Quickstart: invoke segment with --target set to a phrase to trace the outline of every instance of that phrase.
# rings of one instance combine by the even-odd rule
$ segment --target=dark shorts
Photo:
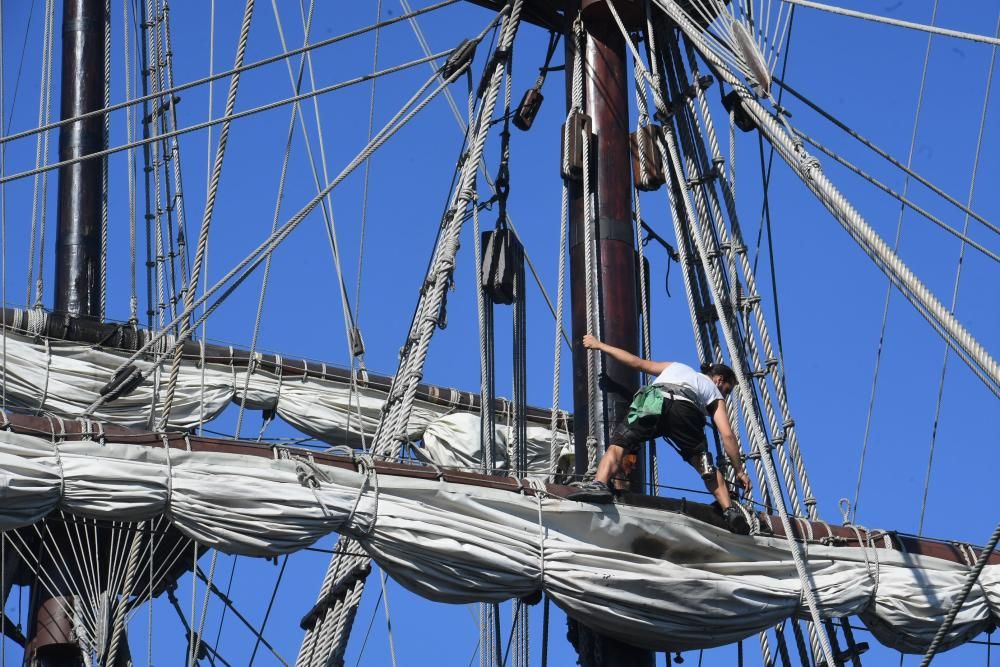
[[[629,454],[636,454],[642,444],[660,437],[669,438],[674,444],[682,458],[688,461],[693,456],[708,452],[708,445],[704,430],[705,426],[705,415],[693,404],[685,400],[673,399],[665,394],[661,414],[637,418],[632,424],[628,424],[626,418],[619,422],[611,436],[610,444],[621,446]]]

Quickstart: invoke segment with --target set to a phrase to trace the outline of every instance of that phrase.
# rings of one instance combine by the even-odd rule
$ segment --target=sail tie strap
[[[370,534],[374,528],[378,513],[379,482],[374,460],[370,454],[360,453],[353,459],[358,468],[358,472],[364,475],[364,479],[358,490],[350,511],[344,521],[345,527],[353,527],[355,515],[366,490],[370,487],[373,491],[373,497],[372,516],[371,520],[367,525],[363,525],[361,530],[352,530],[355,536]]]
[[[173,481],[172,462],[170,452],[169,437],[164,432],[161,436],[164,449],[167,472],[167,477],[166,500],[164,513],[169,517],[171,513],[173,486]]]
[[[538,520],[538,535],[539,541],[538,545],[539,555],[539,585],[541,590],[545,592],[545,541],[547,530],[543,521],[543,510],[542,506],[543,498],[549,495],[544,483],[540,479],[533,477],[527,477],[524,480],[533,491],[536,499]]]

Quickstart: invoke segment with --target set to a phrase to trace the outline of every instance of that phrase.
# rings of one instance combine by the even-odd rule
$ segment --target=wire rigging
[[[971,173],[967,202],[967,208],[971,208],[975,194],[977,176],[979,171],[982,146],[985,131],[995,69],[997,52],[997,46],[993,46],[986,79],[984,97],[978,130],[976,148]],[[918,534],[922,534],[937,436],[950,348],[946,344],[944,348],[933,422],[918,530]],[[964,240],[958,255],[950,307],[950,311],[954,314],[956,310],[965,256],[965,245]],[[967,213],[963,222],[963,231],[967,233],[971,217]],[[996,34],[1000,35],[1000,15],[998,15]]]
[[[873,418],[882,353],[884,348],[889,308],[893,282],[891,278],[887,282],[880,327],[879,340],[876,352],[871,391],[864,432],[853,509],[852,520],[856,520],[862,482],[864,465],[868,447]],[[933,35],[928,35],[925,49],[924,58],[906,165],[908,171],[912,166],[929,65]],[[893,250],[898,249],[902,231],[902,224],[905,207],[901,204],[897,222]],[[931,18],[931,25],[935,22],[940,0],[934,0]],[[906,196],[911,178],[908,173],[904,180],[902,195]]]

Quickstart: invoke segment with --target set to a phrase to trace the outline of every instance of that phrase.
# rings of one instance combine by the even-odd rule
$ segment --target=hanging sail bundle
[[[11,530],[29,526],[58,510],[95,519],[134,522],[165,516],[180,532],[204,546],[236,554],[265,557],[301,550],[333,531],[352,537],[398,583],[432,600],[451,603],[498,602],[543,591],[571,617],[620,640],[659,651],[707,648],[737,642],[792,617],[805,616],[801,585],[784,538],[736,536],[724,529],[674,511],[625,505],[606,507],[569,501],[514,480],[488,486],[463,484],[386,466],[358,465],[345,458],[318,463],[292,450],[281,450],[279,458],[188,449],[181,437],[164,447],[155,437],[140,445],[140,438],[64,441],[0,430],[0,529]],[[969,565],[888,548],[888,538],[869,535],[863,548],[810,541],[807,566],[824,619],[858,614],[881,643],[906,652],[925,651],[965,581]],[[988,564],[944,641],[943,648],[954,646],[1000,622],[1000,564]]]
[[[305,374],[287,377],[254,364],[250,371],[224,360],[209,360],[201,367],[197,360],[184,359],[179,372],[174,405],[167,426],[171,429],[190,430],[219,416],[232,402],[279,417],[301,432],[333,445],[360,447],[362,440],[370,441],[385,405],[386,391],[368,385],[352,390],[349,380],[339,381]],[[8,406],[70,419],[79,416],[106,391],[119,395],[96,410],[91,418],[136,428],[150,428],[156,422],[164,396],[158,370],[150,362],[138,360],[121,372],[115,381],[105,384],[124,359],[124,355],[78,343],[48,339],[43,343],[6,331],[6,369]],[[424,441],[418,455],[430,463],[478,468],[479,432],[478,417],[454,410],[459,406],[416,400],[407,435],[411,442]],[[544,476],[550,469],[550,442],[556,440],[556,465],[564,469],[573,453],[569,433],[562,429],[550,430],[548,417],[544,422],[530,421],[527,430],[528,472]],[[507,454],[508,426],[497,426],[498,440],[504,446],[496,467],[506,471],[511,457]]]

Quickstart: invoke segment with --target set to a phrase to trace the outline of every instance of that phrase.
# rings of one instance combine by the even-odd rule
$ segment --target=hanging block
[[[508,228],[500,228],[482,233],[482,264],[481,287],[486,295],[496,304],[511,305],[515,299],[515,280],[520,268],[523,264],[523,247],[513,231]]]
[[[665,177],[658,142],[662,137],[662,130],[660,126],[653,124],[640,127],[630,135],[630,146],[632,158],[632,169],[635,188],[643,191],[655,191],[665,183]],[[640,159],[641,153],[645,153],[645,170]]]
[[[527,89],[515,112],[512,120],[514,125],[520,130],[525,131],[530,129],[543,100],[543,96],[540,90],[535,87]]]
[[[755,121],[746,110],[743,105],[740,97],[738,91],[734,90],[723,97],[723,104],[726,110],[733,113],[734,124],[743,132],[751,132],[757,128]]]
[[[581,111],[574,109],[570,114],[562,130],[562,160],[561,171],[564,178],[575,180],[582,180],[584,160],[584,137],[591,141],[592,135],[592,123],[590,117]]]

